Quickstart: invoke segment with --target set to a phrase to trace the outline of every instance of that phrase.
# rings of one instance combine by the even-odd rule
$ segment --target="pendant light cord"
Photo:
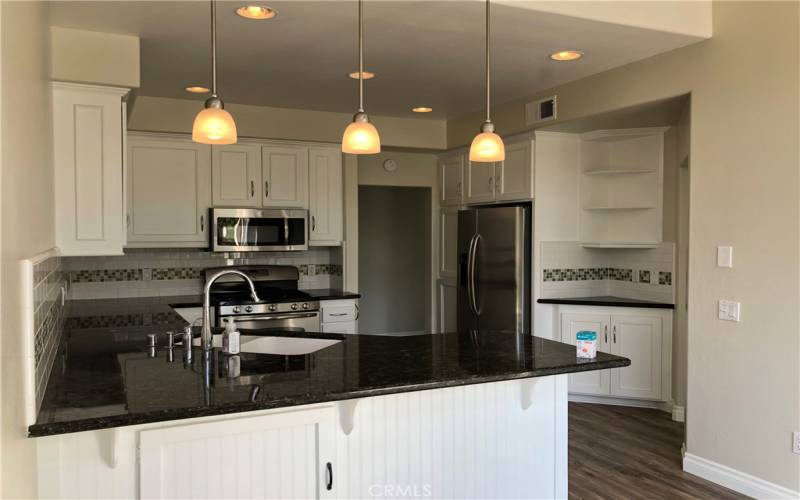
[[[358,39],[359,47],[358,45],[359,57],[359,107],[358,112],[364,113],[363,96],[363,0],[359,0],[358,7],[358,12],[359,32]]]
[[[216,51],[216,4],[215,0],[211,0],[211,35],[212,69],[212,96],[217,96],[217,74]]]
[[[486,25],[486,122],[491,122],[490,115],[490,0],[486,0],[486,13],[485,17]]]

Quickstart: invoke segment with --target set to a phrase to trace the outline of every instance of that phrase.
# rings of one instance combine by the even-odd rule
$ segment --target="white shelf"
[[[592,169],[582,172],[586,175],[616,175],[637,174],[654,173],[658,171],[654,169]]]
[[[582,210],[595,211],[615,211],[638,210],[644,210],[655,209],[657,206],[585,206]]]
[[[607,242],[581,242],[579,246],[586,248],[617,248],[640,249],[650,249],[659,247],[659,243],[631,243],[627,242],[623,243]]]

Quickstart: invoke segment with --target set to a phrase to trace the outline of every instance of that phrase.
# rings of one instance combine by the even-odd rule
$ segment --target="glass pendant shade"
[[[380,142],[380,137],[376,127],[367,121],[355,121],[349,124],[344,132],[342,140],[342,152],[353,154],[373,154],[380,153],[381,149]]]
[[[199,143],[221,145],[235,144],[237,141],[237,131],[235,123],[230,113],[223,109],[211,107],[204,109],[197,114],[193,124],[192,136],[192,140]]]
[[[473,162],[493,162],[504,161],[505,157],[505,148],[501,137],[493,132],[481,132],[473,139],[470,150],[469,160]]]

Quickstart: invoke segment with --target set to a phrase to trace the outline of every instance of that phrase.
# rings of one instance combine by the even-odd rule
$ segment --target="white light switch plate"
[[[733,246],[718,246],[717,261],[717,267],[732,268],[733,266]]]
[[[798,454],[800,454],[800,432],[796,431],[792,433],[792,449],[793,453]]]
[[[741,303],[739,302],[720,299],[718,305],[718,316],[720,320],[739,322],[740,320]]]

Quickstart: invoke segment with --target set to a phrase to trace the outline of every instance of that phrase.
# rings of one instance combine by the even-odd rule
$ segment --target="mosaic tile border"
[[[160,281],[194,279],[201,279],[204,268],[181,267],[177,268],[142,268],[87,270],[69,271],[69,279],[70,283],[92,283],[111,282],[148,281],[143,279],[143,269],[151,269],[151,277],[153,281]],[[335,264],[301,264],[296,266],[301,276],[321,276],[325,275],[336,276],[342,276],[342,266]]]
[[[582,281],[609,280],[633,282],[634,274],[633,269],[623,268],[578,268],[572,269],[569,268],[565,269],[543,269],[543,282],[569,282]],[[668,271],[658,271],[659,285],[672,285],[672,273]],[[640,270],[637,277],[638,283],[650,283],[651,271]]]

